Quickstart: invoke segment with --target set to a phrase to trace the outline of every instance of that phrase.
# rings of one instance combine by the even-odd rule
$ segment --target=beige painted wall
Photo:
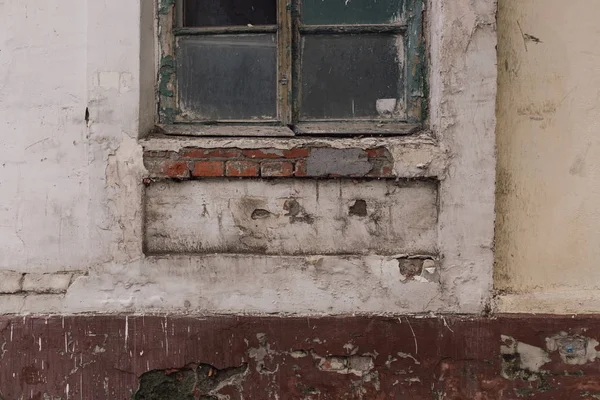
[[[500,299],[500,311],[531,311],[564,312],[593,311],[596,306],[590,304],[600,286],[600,23],[600,0],[500,0],[498,18],[499,40],[499,74],[497,142],[498,148],[496,256],[495,281],[496,288],[512,294]]]

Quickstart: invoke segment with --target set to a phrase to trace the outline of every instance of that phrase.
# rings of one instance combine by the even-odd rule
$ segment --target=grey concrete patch
[[[373,168],[368,159],[368,155],[364,150],[355,148],[347,149],[321,148],[317,148],[312,150],[310,155],[307,160],[307,176],[316,177],[332,175],[349,176],[354,176],[358,177],[365,176]]]

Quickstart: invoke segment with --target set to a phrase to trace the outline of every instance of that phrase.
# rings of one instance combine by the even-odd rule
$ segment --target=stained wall
[[[497,113],[498,119],[497,138],[498,152],[495,286],[505,294],[500,297],[500,310],[511,311],[563,312],[592,312],[598,310],[597,291],[600,286],[600,271],[598,267],[600,227],[600,135],[600,30],[592,16],[600,14],[600,4],[592,0],[573,2],[500,0],[498,16],[498,68],[499,76]]]

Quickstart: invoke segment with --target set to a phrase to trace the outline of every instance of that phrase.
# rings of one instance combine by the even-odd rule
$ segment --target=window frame
[[[396,136],[410,134],[422,130],[427,117],[427,75],[424,33],[425,11],[425,0],[402,0],[404,24],[303,25],[301,21],[301,0],[277,0],[277,25],[206,27],[183,27],[183,0],[157,0],[159,60],[157,82],[157,126],[164,134],[191,136],[285,136],[340,135],[387,135]],[[333,34],[339,35],[354,34],[401,34],[404,41],[403,76],[403,89],[406,118],[401,120],[387,119],[300,119],[301,59],[301,45],[302,35]],[[270,33],[276,35],[277,51],[277,105],[276,118],[272,120],[228,120],[202,121],[184,118],[180,113],[177,79],[177,38],[201,35],[252,34]]]

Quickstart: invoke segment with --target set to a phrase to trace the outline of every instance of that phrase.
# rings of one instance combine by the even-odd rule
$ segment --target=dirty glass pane
[[[184,117],[199,120],[238,119],[273,119],[276,115],[276,38],[274,34],[255,34],[253,35],[233,35],[184,37],[179,39],[177,52],[177,74],[179,89],[180,108]]]
[[[302,119],[365,118],[398,118],[401,107],[398,94],[402,91],[401,72],[402,68],[399,53],[402,41],[397,35],[370,35],[314,35],[303,37],[302,46],[300,115]]]
[[[183,21],[184,27],[208,27],[221,26],[244,25],[274,25],[277,23],[276,18],[276,0],[183,0]]]
[[[400,22],[402,14],[404,0],[301,0],[301,14],[303,23],[309,25],[327,25],[350,24],[384,24]]]

